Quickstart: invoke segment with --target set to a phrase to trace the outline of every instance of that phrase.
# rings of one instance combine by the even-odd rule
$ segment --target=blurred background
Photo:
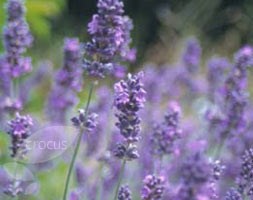
[[[180,41],[184,38],[190,35],[194,35],[199,39],[204,50],[204,56],[211,54],[231,55],[240,46],[245,43],[251,43],[253,38],[253,1],[249,0],[214,0],[210,1],[196,0],[125,0],[126,13],[133,19],[135,28],[132,34],[134,43],[138,50],[138,64],[144,61],[154,61],[160,63],[166,62],[170,59],[173,59],[173,53],[177,52],[175,47],[180,48]],[[52,59],[55,63],[61,59],[61,48],[64,36],[77,36],[83,41],[88,40],[86,27],[88,22],[96,11],[96,0],[26,0],[27,8],[27,19],[36,38],[34,47],[31,51],[33,58],[42,58]],[[5,18],[4,5],[7,0],[0,0],[0,27],[3,27]],[[1,43],[0,49],[3,47]],[[58,56],[54,52],[58,52]]]

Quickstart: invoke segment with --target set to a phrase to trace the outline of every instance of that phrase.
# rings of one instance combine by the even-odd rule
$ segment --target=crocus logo
[[[61,155],[73,145],[77,136],[78,132],[75,128],[68,126],[47,126],[33,133],[29,138],[27,138],[25,145],[26,153],[25,158],[20,159],[20,162],[31,163],[35,164],[36,163],[41,163],[46,162],[55,158]]]

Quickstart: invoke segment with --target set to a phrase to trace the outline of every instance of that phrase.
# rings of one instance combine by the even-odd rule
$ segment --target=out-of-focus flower
[[[228,135],[232,135],[241,133],[246,128],[245,109],[247,105],[247,67],[252,66],[253,64],[252,59],[253,61],[253,48],[246,46],[239,50],[235,55],[235,64],[230,74],[225,83],[224,94],[224,112],[226,116],[225,120],[223,123],[221,133],[221,137],[225,137]]]
[[[73,192],[75,191],[71,192],[69,199],[70,200],[79,200],[80,199],[79,195],[75,192]]]
[[[82,86],[82,71],[79,65],[81,56],[80,51],[80,45],[78,39],[74,38],[66,38],[64,46],[64,63],[62,68],[56,73],[55,82],[52,90],[49,96],[47,110],[50,120],[55,123],[64,123],[65,121],[67,111],[77,102],[77,95],[76,93],[80,91]]]
[[[207,160],[205,158],[203,154],[204,153],[195,153],[195,154],[185,159],[180,168],[180,175],[182,180],[182,184],[180,189],[177,195],[177,200],[182,200],[197,199],[197,197],[200,193],[201,189],[205,187],[209,181],[211,177],[211,167]]]
[[[122,143],[118,144],[115,154],[116,156],[121,158],[125,157],[127,159],[134,159],[138,156],[136,147],[135,142],[139,141],[139,134],[141,129],[140,126],[141,119],[138,115],[138,111],[144,106],[145,98],[145,91],[143,87],[142,81],[143,75],[142,71],[136,75],[129,74],[126,80],[116,83],[114,87],[115,94],[114,99],[114,105],[117,109],[116,117],[118,118],[118,122],[115,123],[124,139]]]
[[[133,27],[131,19],[127,16],[124,16],[124,6],[122,1],[118,0],[99,0],[97,5],[98,9],[98,13],[93,16],[92,21],[88,25],[88,32],[91,37],[91,41],[85,44],[85,56],[83,66],[89,75],[103,77],[108,73],[112,73],[114,67],[118,65],[119,62],[128,60],[132,61],[135,56],[134,55],[135,52],[128,47],[131,41],[130,32]]]
[[[209,86],[208,96],[210,101],[214,103],[216,103],[219,97],[220,96],[219,91],[221,87],[224,83],[225,79],[225,72],[231,65],[229,62],[226,58],[218,57],[212,57],[208,62],[208,72],[207,77]]]
[[[173,147],[176,140],[181,137],[182,131],[179,127],[179,120],[181,113],[181,109],[177,102],[171,102],[169,106],[168,112],[165,116],[164,118],[164,122],[162,124],[158,124],[154,126],[153,133],[151,137],[152,151],[155,155],[163,156],[164,155],[169,154],[173,151]]]
[[[7,188],[4,191],[5,194],[12,197],[16,197],[20,195],[24,192],[22,185],[22,181],[14,180],[12,181],[10,181]]]
[[[201,48],[199,42],[194,38],[192,38],[187,41],[185,50],[183,54],[182,60],[185,66],[186,70],[190,73],[194,73],[198,70],[200,61],[201,53]]]
[[[165,184],[165,180],[163,176],[149,175],[147,175],[143,181],[144,185],[141,191],[141,196],[142,200],[160,200],[162,199],[165,187],[164,184]]]
[[[225,198],[223,199],[226,200],[242,200],[242,196],[241,195],[235,188],[231,188],[226,194]]]

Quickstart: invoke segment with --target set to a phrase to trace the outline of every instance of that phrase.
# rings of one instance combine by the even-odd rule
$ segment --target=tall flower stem
[[[117,200],[117,198],[119,190],[122,180],[125,168],[126,163],[126,159],[124,159],[121,166],[120,174],[119,175],[119,179],[117,184],[115,193],[114,200]]]
[[[64,193],[63,198],[63,200],[67,200],[67,197],[69,185],[71,176],[75,162],[80,146],[83,134],[83,128],[81,128],[77,141],[77,144],[74,151],[69,168],[65,185]],[[88,99],[86,106],[85,111],[84,117],[86,118],[87,116],[90,103],[92,94],[93,92],[94,84],[92,83],[90,87]]]

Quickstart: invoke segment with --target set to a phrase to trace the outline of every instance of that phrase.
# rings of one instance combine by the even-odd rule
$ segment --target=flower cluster
[[[22,185],[22,181],[14,180],[12,181],[10,181],[7,188],[4,191],[5,194],[9,196],[14,198],[15,197],[19,196],[20,195],[24,192]]]
[[[182,179],[182,184],[178,194],[178,199],[182,200],[195,199],[200,189],[205,186],[205,184],[209,181],[211,173],[211,169],[209,164],[202,153],[194,153],[196,154],[192,155],[185,160],[180,168],[180,172]]]
[[[162,124],[158,124],[154,126],[153,131],[152,138],[151,136],[152,152],[153,154],[161,156],[168,154],[169,154],[173,151],[173,147],[176,140],[181,137],[182,131],[179,127],[179,121],[181,113],[181,109],[177,102],[171,102],[169,106],[168,113],[166,114],[164,118],[164,122]]]
[[[32,67],[31,62],[31,58],[27,57],[23,57],[22,54],[26,52],[27,48],[31,46],[33,38],[30,32],[29,27],[24,18],[25,10],[22,0],[9,0],[7,6],[8,20],[6,26],[5,26],[3,35],[4,39],[5,54],[3,58],[2,68],[7,74],[5,75],[12,77],[18,77],[23,74],[30,71]]]
[[[245,151],[244,156],[243,154],[242,161],[243,161],[241,166],[240,177],[238,185],[239,187],[239,191],[243,194],[245,191],[247,195],[252,198],[253,196],[253,186],[252,188],[253,180],[253,150],[252,148],[250,149]]]
[[[76,117],[74,117],[70,120],[72,120],[74,126],[87,131],[90,132],[92,132],[97,126],[97,119],[98,115],[95,113],[91,113],[86,116],[85,115],[85,110],[81,109],[79,109],[79,115]]]
[[[50,118],[52,122],[61,123],[65,122],[66,113],[70,107],[71,107],[76,103],[77,99],[76,92],[80,91],[82,87],[82,71],[80,68],[80,60],[81,56],[80,51],[80,45],[78,39],[74,38],[66,38],[64,46],[64,60],[63,67],[56,73],[55,82],[52,90],[49,97],[48,106],[48,113]]]
[[[228,68],[229,70],[230,65],[229,61],[225,58],[219,57],[212,57],[208,62],[208,71],[207,78],[209,87],[208,90],[209,100],[214,103],[217,103],[217,97],[218,99],[220,95],[219,94],[221,86],[221,84],[224,84],[225,76],[225,72]]]
[[[141,196],[142,200],[160,200],[162,199],[165,187],[164,184],[165,184],[165,180],[163,176],[149,175],[147,175],[144,179],[143,181],[144,185],[141,191]]]
[[[31,117],[27,115],[28,116],[23,116],[18,113],[16,113],[16,115],[14,119],[8,122],[8,124],[9,128],[8,133],[11,137],[12,141],[11,140],[12,144],[11,148],[12,152],[11,156],[15,158],[23,158],[25,155],[27,151],[25,141],[30,135],[31,133],[30,129],[33,124],[33,121]]]
[[[235,188],[231,188],[226,194],[225,199],[223,200],[242,200],[243,199],[241,195]]]
[[[119,192],[118,196],[118,200],[132,200],[131,193],[131,192],[128,186],[121,186]]]
[[[115,84],[114,88],[115,92],[114,101],[114,105],[118,111],[116,114],[118,121],[116,125],[120,131],[120,133],[124,139],[123,143],[118,144],[115,154],[118,158],[134,159],[138,156],[135,143],[139,140],[140,136],[139,135],[141,129],[140,124],[141,121],[138,115],[138,111],[144,106],[145,98],[145,91],[142,84],[143,73],[141,72],[136,75],[128,74],[127,80],[123,81],[123,80]]]
[[[233,135],[233,134],[237,134],[242,132],[246,128],[245,109],[247,105],[247,96],[246,92],[247,84],[247,67],[252,66],[253,64],[252,59],[253,61],[253,50],[250,46],[246,46],[239,50],[235,55],[235,64],[233,69],[231,73],[227,79],[225,83],[224,94],[224,99],[225,109],[224,113],[226,114],[225,124],[224,128],[221,132],[222,137],[229,133]]]
[[[128,16],[124,16],[124,6],[122,1],[118,0],[99,0],[97,5],[98,9],[98,13],[93,16],[92,21],[88,25],[88,32],[91,37],[91,41],[85,44],[85,52],[84,67],[89,74],[95,76],[103,77],[105,74],[110,73],[119,66],[118,62],[126,60],[131,60],[133,56],[133,51],[129,47],[129,43],[131,42],[130,33],[133,27],[132,22]]]
[[[189,73],[194,73],[198,70],[200,61],[201,53],[201,48],[199,42],[195,39],[193,38],[187,41],[187,45],[182,58],[184,64],[186,69]]]

